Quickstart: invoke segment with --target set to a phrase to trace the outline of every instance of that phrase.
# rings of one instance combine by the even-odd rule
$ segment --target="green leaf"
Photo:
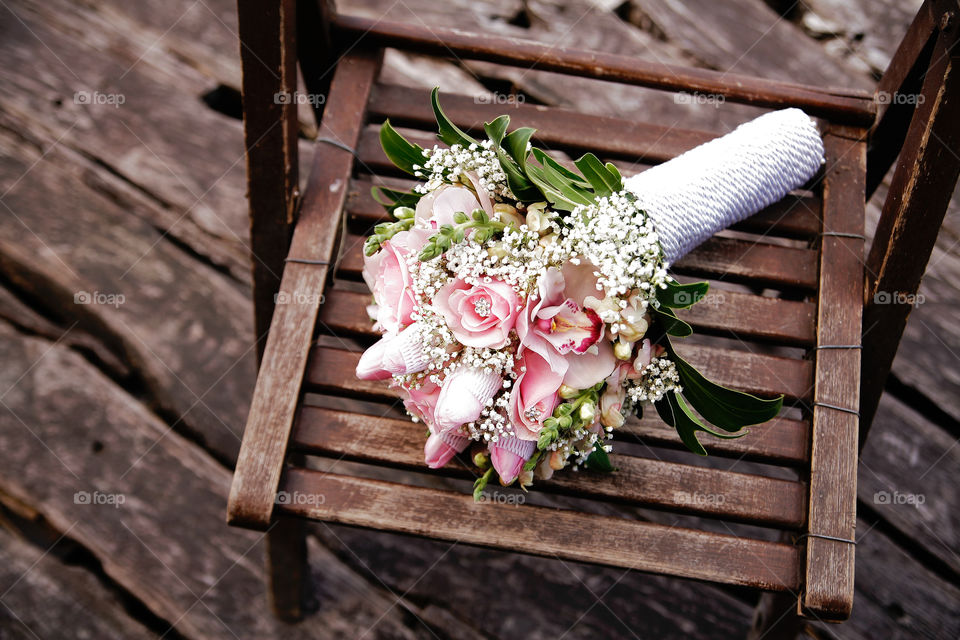
[[[599,197],[606,197],[615,192],[622,190],[622,184],[619,178],[619,173],[613,175],[593,153],[587,153],[574,163],[593,188],[595,193]]]
[[[438,97],[439,87],[435,87],[432,91],[431,96],[431,102],[438,126],[438,137],[444,142],[449,145],[459,144],[465,146],[476,143],[476,140],[469,136],[449,120],[440,106]]]
[[[706,456],[707,452],[699,441],[696,436],[697,431],[703,431],[720,438],[728,439],[740,437],[747,433],[733,434],[721,433],[713,430],[706,426],[690,410],[682,397],[671,391],[666,394],[664,398],[654,404],[659,415],[665,422],[675,428],[682,441],[689,450],[699,455]]]
[[[402,206],[415,208],[422,194],[397,190],[381,186],[373,186],[371,189],[371,194],[375,201],[382,205],[390,213],[394,208]]]
[[[607,473],[615,470],[601,442],[597,441],[594,445],[594,450],[587,459],[584,464],[590,470]]]
[[[687,308],[696,303],[705,296],[709,288],[708,282],[698,282],[683,284],[671,279],[667,283],[667,288],[657,290],[657,300],[662,307],[677,308]]]
[[[693,331],[692,327],[684,321],[679,319],[672,310],[666,307],[657,308],[650,306],[649,308],[653,315],[661,324],[665,332],[669,335],[677,337],[685,337],[692,335]]]
[[[524,202],[533,202],[543,199],[544,194],[542,190],[536,182],[530,175],[530,171],[533,167],[528,165],[526,171],[521,171],[503,149],[497,148],[497,155],[501,165],[507,177],[507,182],[510,190],[519,201]]]
[[[565,167],[539,148],[533,148],[532,152],[537,161],[545,168],[550,170],[551,175],[555,174],[560,176],[570,183],[576,186],[585,188],[590,186],[589,182],[583,177]]]
[[[381,125],[379,136],[381,145],[386,155],[395,166],[411,175],[415,173],[414,165],[422,166],[426,160],[421,147],[408,141],[393,128],[388,119]]]
[[[521,127],[507,135],[503,140],[501,145],[516,163],[522,173],[526,168],[526,161],[529,154],[528,145],[529,141],[536,130],[528,127]]]
[[[522,467],[524,471],[533,471],[540,460],[543,452],[538,450],[539,451],[535,451],[531,458],[524,463],[523,467]]]
[[[489,139],[499,146],[500,146],[506,132],[510,119],[508,115],[501,115],[491,122],[484,124],[484,129]]]
[[[579,204],[567,198],[546,179],[542,168],[528,163],[526,171],[527,175],[542,195],[552,206],[556,210],[571,212]],[[536,200],[540,197],[529,199]]]
[[[717,427],[729,432],[735,432],[746,426],[765,422],[777,416],[782,408],[783,396],[771,399],[763,399],[750,394],[730,389],[708,380],[698,371],[678,355],[667,339],[666,347],[679,375],[683,396],[704,419]]]
[[[623,191],[622,176],[617,167],[612,164],[608,162],[604,165],[610,175],[616,180],[617,187],[614,191]]]

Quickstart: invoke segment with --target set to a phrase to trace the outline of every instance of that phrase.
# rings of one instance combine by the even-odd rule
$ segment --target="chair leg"
[[[268,596],[271,608],[279,619],[289,622],[295,622],[304,618],[306,598],[309,587],[309,569],[306,542],[306,523],[300,519],[290,518],[279,518],[267,533],[267,544],[266,563],[268,587]]]
[[[753,623],[750,631],[746,640],[794,640],[800,636],[804,626],[803,621],[797,613],[797,596],[788,592],[763,593],[755,611]]]

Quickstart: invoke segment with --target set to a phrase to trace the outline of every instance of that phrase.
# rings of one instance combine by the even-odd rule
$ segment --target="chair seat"
[[[685,450],[676,432],[650,410],[615,434],[612,475],[564,470],[533,488],[564,508],[502,502],[474,503],[469,486],[474,471],[459,460],[436,472],[423,465],[424,427],[401,416],[397,390],[384,383],[358,380],[353,373],[361,351],[377,338],[365,309],[371,297],[361,279],[363,237],[387,215],[369,193],[373,184],[410,188],[412,181],[398,173],[380,149],[376,130],[385,117],[423,147],[436,144],[428,92],[378,83],[377,67],[358,52],[345,57],[331,87],[320,136],[337,145],[318,144],[313,175],[308,183],[281,290],[296,296],[311,282],[305,258],[331,262],[310,342],[292,340],[277,361],[303,370],[294,372],[302,386],[279,385],[277,403],[296,402],[279,491],[323,498],[278,500],[275,513],[778,591],[812,590],[806,607],[822,616],[843,617],[849,609],[845,593],[852,593],[852,546],[817,536],[850,537],[855,516],[854,484],[843,487],[838,498],[835,474],[855,473],[856,423],[854,415],[825,409],[831,404],[856,411],[860,354],[844,349],[817,350],[818,345],[843,345],[859,342],[862,277],[861,265],[863,212],[863,129],[825,125],[826,169],[806,187],[700,246],[671,269],[681,277],[708,279],[713,285],[706,299],[678,315],[696,328],[696,338],[675,341],[679,353],[713,381],[762,396],[785,395],[784,414],[736,440],[700,435],[711,456],[705,460]],[[463,130],[482,133],[482,123],[508,111],[512,125],[537,127],[535,142],[565,162],[590,149],[631,175],[713,138],[712,134],[528,105],[479,105],[471,97],[443,94],[444,111]],[[300,311],[285,309],[274,315],[274,327],[301,327]],[[339,229],[339,243],[327,253],[316,235]],[[585,512],[583,499],[616,507],[606,515]],[[446,490],[422,486],[438,476],[451,479]],[[399,480],[383,480],[381,468],[400,469]],[[828,505],[816,507],[810,495],[827,497]],[[309,459],[327,458],[326,472]],[[274,383],[260,377],[258,393]],[[339,145],[357,149],[353,159]]]

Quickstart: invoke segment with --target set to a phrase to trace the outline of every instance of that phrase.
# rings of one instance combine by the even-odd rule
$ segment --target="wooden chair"
[[[915,294],[960,168],[957,61],[957,0],[927,0],[878,86],[878,95],[923,96],[913,100],[876,100],[874,95],[675,67],[515,40],[336,15],[324,2],[239,0],[239,8],[257,333],[267,337],[229,502],[228,523],[269,531],[268,562],[273,607],[284,618],[300,617],[305,560],[304,524],[313,519],[762,589],[769,609],[787,602],[801,614],[827,620],[845,620],[853,604],[858,440],[867,433],[911,305],[883,303],[883,294]],[[422,132],[411,137],[432,146],[433,123],[426,92],[379,82],[383,46],[526,67],[661,89],[723,95],[727,101],[771,108],[797,106],[821,120],[826,152],[825,170],[804,190],[735,227],[746,235],[714,238],[676,265],[674,272],[750,285],[754,293],[732,292],[694,306],[684,317],[703,333],[738,338],[719,345],[684,346],[682,354],[721,383],[762,395],[782,393],[799,408],[737,440],[708,440],[709,452],[789,469],[793,475],[724,471],[678,451],[670,461],[618,453],[616,474],[562,473],[534,490],[696,516],[690,527],[541,506],[474,503],[469,490],[443,490],[311,469],[306,459],[314,456],[422,471],[423,427],[367,409],[345,410],[315,402],[315,393],[392,404],[396,394],[384,384],[358,381],[353,374],[361,346],[374,340],[359,282],[362,235],[384,215],[368,193],[377,176],[397,176],[379,149],[375,127],[385,118]],[[657,164],[710,138],[709,134],[521,104],[509,109],[513,126],[536,126],[541,146],[577,154],[589,149],[613,160]],[[296,91],[298,61],[308,92],[326,96],[309,180],[298,192],[296,104],[274,97]],[[442,100],[452,121],[473,131],[504,109],[447,93]],[[868,260],[863,262],[865,201],[899,157]],[[681,449],[678,437],[651,412],[617,437],[666,449]],[[452,465],[443,475],[471,479],[466,465]],[[591,545],[572,544],[584,530],[592,531]],[[727,522],[759,525],[737,535]],[[689,500],[697,495],[722,495],[724,500]],[[329,335],[347,336],[350,344],[330,342]]]

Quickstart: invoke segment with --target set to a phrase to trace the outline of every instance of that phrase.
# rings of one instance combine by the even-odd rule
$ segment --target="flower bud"
[[[477,451],[472,458],[474,465],[481,469],[486,469],[490,463],[490,459],[487,453],[483,451]]]
[[[414,218],[416,212],[413,208],[404,206],[394,208],[393,213],[394,217],[399,220],[403,220],[407,219]]]
[[[565,456],[559,451],[554,451],[550,453],[548,460],[549,465],[552,470],[556,471],[564,468],[566,464]]]
[[[580,395],[580,390],[565,384],[562,384],[560,387],[558,392],[560,397],[564,399],[569,399],[574,398]]]
[[[496,203],[493,208],[494,214],[499,216],[499,220],[505,224],[512,224],[517,227],[521,226],[524,220],[518,213],[515,207],[504,203]]]
[[[596,418],[596,406],[592,403],[584,403],[580,408],[579,415],[582,421],[588,425],[593,423]]]
[[[512,254],[505,243],[497,241],[490,245],[487,249],[488,255],[502,259]]]
[[[522,470],[518,476],[518,482],[521,487],[525,487],[529,486],[533,484],[534,474],[534,470]]]
[[[633,350],[633,345],[618,339],[613,348],[615,357],[620,360],[627,361],[631,358]]]
[[[558,239],[558,234],[554,233],[549,233],[548,235],[542,236],[539,242],[540,246],[547,247],[554,243]]]

